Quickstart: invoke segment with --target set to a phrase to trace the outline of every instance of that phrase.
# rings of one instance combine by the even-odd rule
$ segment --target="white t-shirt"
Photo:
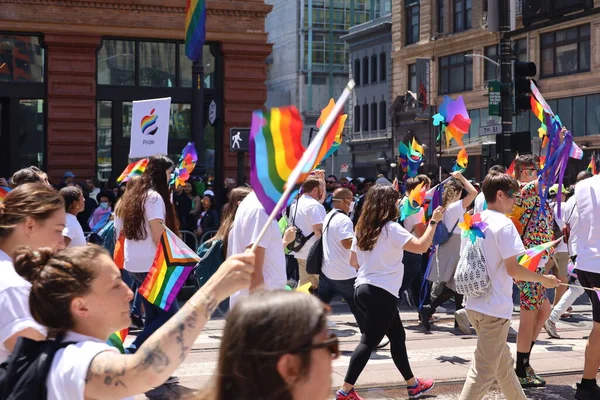
[[[80,334],[73,332],[68,332],[63,340],[66,341],[77,342],[57,351],[53,360],[51,368],[46,381],[48,400],[84,400],[85,384],[85,380],[88,369],[93,359],[100,353],[106,351],[110,351],[118,353],[118,350],[99,339]],[[126,399],[133,399],[133,397],[129,397]]]
[[[458,220],[458,224],[464,220],[464,215],[466,211],[463,205],[463,200],[458,200],[458,201],[451,203],[446,209],[443,216],[443,221],[449,233],[461,234],[461,230],[458,226],[457,222]],[[455,228],[452,230],[453,226]]]
[[[403,226],[409,233],[414,234],[414,226],[423,223],[424,219],[424,215],[425,213],[423,208],[421,207],[417,214],[411,215],[405,218],[402,222]],[[401,214],[401,209],[405,201],[409,200],[405,197],[401,200],[400,209]]]
[[[0,363],[6,361],[11,353],[4,345],[5,341],[15,334],[28,328],[32,328],[44,335],[48,334],[46,328],[36,322],[31,315],[29,305],[29,297],[31,288],[31,284],[15,272],[12,260],[6,253],[0,250],[0,270],[2,274],[0,281]]]
[[[480,312],[493,317],[511,319],[513,307],[512,296],[513,280],[507,272],[504,260],[516,255],[524,254],[525,250],[518,232],[509,218],[497,211],[486,210],[481,213],[482,220],[489,225],[484,232],[485,238],[478,240],[487,265],[488,273],[492,282],[492,288],[488,296],[467,297],[466,304],[466,309]],[[469,238],[464,238],[462,242],[461,251],[466,245]]]
[[[86,246],[87,244],[83,230],[75,215],[68,213],[66,215],[66,225],[63,231],[62,235],[71,239],[71,241],[67,247]]]
[[[362,251],[358,249],[356,236],[353,240],[351,250],[356,252],[358,262],[360,267],[358,271],[355,287],[365,284],[369,284],[378,287],[387,291],[396,297],[402,284],[404,272],[404,266],[402,262],[405,244],[414,237],[398,223],[389,221],[383,228],[372,251]]]
[[[157,247],[152,238],[149,221],[159,219],[165,222],[166,214],[165,204],[159,193],[153,190],[149,190],[144,206],[144,225],[146,232],[146,238],[140,241],[125,239],[124,254],[124,268],[128,271],[138,273],[144,273],[149,271],[154,260]]]
[[[566,205],[565,201],[560,203],[561,209],[561,218],[558,218],[558,211],[559,203],[553,203],[552,205],[554,214],[554,218],[556,223],[561,230],[565,227],[565,220],[567,219],[568,215],[565,214]],[[568,252],[568,248],[567,244],[562,240],[555,248],[555,252]],[[554,238],[558,240],[558,237]]]
[[[259,200],[253,191],[241,202],[236,213],[227,249],[231,249],[231,254],[240,254],[245,252],[247,247],[254,244],[269,217]],[[266,233],[257,245],[265,249],[265,257],[263,267],[264,289],[285,289],[287,277],[285,257],[281,234],[277,223],[274,219],[270,224]],[[237,292],[230,297],[230,308],[240,299],[238,297],[248,295],[248,290],[246,289]]]
[[[570,256],[574,256],[577,255],[577,235],[573,234],[577,231],[577,228],[579,216],[578,211],[576,205],[576,199],[573,195],[566,203],[563,212],[564,213],[563,218],[564,222],[569,224],[571,232],[569,236],[568,247]]]
[[[309,236],[313,231],[313,225],[323,224],[326,216],[326,211],[323,205],[313,198],[305,194],[300,197],[297,202],[290,207],[289,221],[295,220],[294,224],[300,229],[305,236]],[[305,260],[308,258],[308,254],[313,244],[317,241],[317,237],[313,235],[313,237],[307,241],[300,251],[295,253],[295,258]],[[299,204],[297,214],[296,211],[296,206]]]
[[[487,205],[484,194],[483,192],[480,192],[476,197],[474,201],[474,209],[473,213],[475,214],[480,213],[485,210],[487,209]]]
[[[575,188],[576,207],[579,214],[576,230],[572,231],[571,235],[577,235],[577,269],[580,270],[600,274],[600,175],[580,181]]]
[[[326,217],[323,226],[324,231],[323,242],[323,260],[322,271],[325,276],[332,280],[346,280],[356,278],[357,272],[355,268],[350,265],[350,250],[343,247],[341,241],[347,239],[352,239],[354,236],[353,226],[352,222],[348,216],[339,210],[333,209]]]

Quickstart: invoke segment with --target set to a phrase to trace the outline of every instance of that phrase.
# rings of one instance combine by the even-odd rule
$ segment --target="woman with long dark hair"
[[[360,311],[366,316],[365,328],[359,344],[352,354],[343,386],[336,394],[336,400],[361,400],[353,387],[367,363],[372,352],[386,335],[390,341],[393,361],[407,382],[409,398],[416,398],[430,390],[434,384],[433,380],[418,379],[414,377],[409,364],[405,341],[406,335],[397,308],[397,300],[404,274],[403,255],[405,250],[414,253],[423,253],[431,246],[437,222],[443,218],[443,211],[441,207],[434,210],[431,220],[422,236],[418,239],[408,232],[398,223],[400,194],[391,186],[375,185],[368,191],[361,214],[358,220],[351,250],[350,264],[359,270],[355,283],[355,302]]]
[[[233,226],[235,215],[240,203],[245,199],[248,194],[252,192],[252,189],[247,187],[241,186],[231,190],[228,202],[223,208],[222,213],[222,222],[216,234],[212,239],[215,240],[221,240],[223,243],[224,253],[227,255],[231,255],[227,252],[229,240],[229,236]]]
[[[137,183],[127,190],[126,194],[121,200],[118,213],[122,221],[122,233],[125,237],[124,256],[124,268],[130,273],[131,277],[141,285],[152,265],[160,238],[165,229],[165,225],[177,235],[178,231],[176,215],[170,197],[168,181],[175,165],[168,157],[160,155],[150,157],[147,167]],[[144,329],[127,350],[131,353],[135,352],[145,340],[180,309],[175,300],[169,310],[165,311],[149,302],[143,298],[146,319]]]
[[[289,400],[324,400],[330,398],[332,365],[332,361],[339,356],[339,344],[336,336],[327,331],[328,307],[319,301],[317,297],[303,293],[284,291],[265,291],[252,294],[234,307],[230,313],[224,330],[217,369],[212,387],[199,398],[203,400],[245,400],[266,399]]]

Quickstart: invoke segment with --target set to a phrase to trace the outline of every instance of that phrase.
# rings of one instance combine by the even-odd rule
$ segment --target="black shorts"
[[[577,270],[577,275],[580,282],[582,286],[590,288],[596,287],[600,287],[600,273],[596,273],[585,271]],[[585,290],[590,298],[592,305],[593,315],[593,319],[595,323],[600,323],[600,292],[595,291]]]

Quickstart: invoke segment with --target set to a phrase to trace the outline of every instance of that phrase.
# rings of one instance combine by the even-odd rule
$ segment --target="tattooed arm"
[[[164,383],[185,358],[195,341],[219,303],[240,289],[249,287],[251,277],[253,270],[254,254],[248,253],[230,257],[201,289],[168,321],[143,344],[134,355],[125,355],[107,351],[99,354],[92,360],[86,376],[85,399],[110,399],[121,398],[143,393]]]

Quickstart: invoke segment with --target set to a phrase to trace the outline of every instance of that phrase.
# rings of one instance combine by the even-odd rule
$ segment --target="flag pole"
[[[286,189],[275,206],[269,217],[255,241],[250,250],[254,253],[258,245],[266,233],[269,226],[279,212],[283,207],[285,202],[289,197],[302,173],[306,164],[315,159],[318,154],[321,145],[327,134],[334,124],[350,96],[355,84],[354,80],[350,80],[343,92],[336,102],[335,106],[304,153],[302,157],[292,172],[286,184]]]

